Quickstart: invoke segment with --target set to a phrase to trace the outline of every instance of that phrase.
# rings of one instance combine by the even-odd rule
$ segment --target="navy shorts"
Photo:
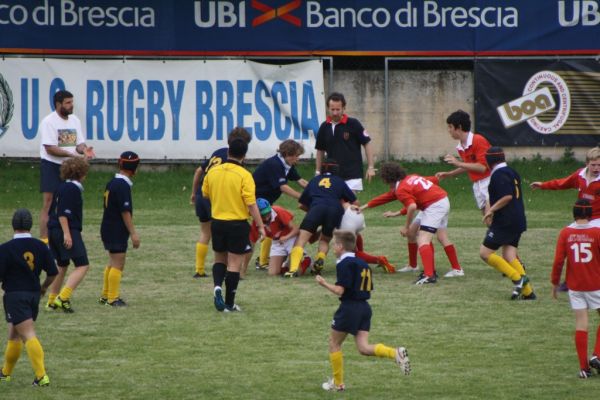
[[[331,328],[337,331],[349,333],[353,335],[356,335],[358,331],[369,331],[372,314],[371,307],[367,301],[350,301],[346,300],[341,303],[333,318]]]
[[[343,208],[340,205],[339,209],[323,205],[319,205],[309,209],[300,226],[300,229],[313,233],[317,232],[318,226],[322,227],[321,233],[325,236],[332,237],[334,229],[338,228],[341,222],[344,212]]]
[[[73,230],[70,231],[73,244],[69,250],[64,247],[64,239],[62,229],[58,228],[54,228],[49,231],[49,243],[51,252],[59,267],[67,267],[71,259],[76,267],[89,265],[89,263],[86,248],[81,235],[81,231]]]
[[[207,222],[211,221],[211,205],[210,200],[201,196],[201,194],[196,196],[195,204],[196,214],[201,222]]]
[[[522,232],[518,232],[490,227],[487,231],[483,243],[483,245],[488,248],[493,250],[497,250],[501,247],[505,245],[509,245],[518,248],[519,243]]]
[[[101,238],[103,242],[104,248],[110,253],[126,253],[128,247],[129,233],[127,230],[123,230],[118,228],[113,228],[102,226],[101,229]]]
[[[212,247],[215,252],[228,252],[236,254],[243,254],[248,253],[252,249],[249,238],[250,230],[250,226],[246,220],[242,220],[226,221],[213,219],[211,225],[212,243]]]
[[[13,292],[6,292],[3,297],[3,302],[5,313],[6,321],[15,325],[17,325],[29,319],[36,320],[38,315],[40,296],[40,292],[24,291],[17,291]]]
[[[40,169],[40,193],[54,193],[62,181],[60,177],[60,165],[41,158]]]

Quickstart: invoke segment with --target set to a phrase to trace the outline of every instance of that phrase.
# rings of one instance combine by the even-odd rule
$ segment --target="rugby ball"
[[[361,231],[366,227],[365,222],[364,213],[359,213],[351,208],[347,208],[343,216],[342,220],[340,224],[340,230],[346,230],[354,232],[355,234]]]

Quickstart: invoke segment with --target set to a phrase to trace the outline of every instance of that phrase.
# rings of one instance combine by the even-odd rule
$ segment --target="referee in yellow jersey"
[[[227,161],[210,169],[205,177],[202,188],[202,195],[210,200],[212,209],[212,221],[211,225],[212,245],[214,252],[214,264],[212,269],[214,284],[214,305],[218,311],[233,312],[242,310],[235,303],[235,297],[240,277],[240,270],[243,263],[245,253],[251,250],[249,238],[250,226],[247,219],[251,215],[258,227],[261,237],[265,237],[265,227],[256,204],[255,183],[251,173],[244,168],[241,164],[247,152],[248,145],[244,140],[236,139],[229,144]],[[222,287],[224,281],[226,289],[225,300],[222,295]]]

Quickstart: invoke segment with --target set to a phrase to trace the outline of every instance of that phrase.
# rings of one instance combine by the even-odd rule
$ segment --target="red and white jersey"
[[[424,177],[414,174],[406,176],[402,181],[396,183],[395,189],[376,197],[367,203],[370,208],[396,200],[401,201],[406,208],[415,202],[419,210],[424,210],[430,205],[448,196],[447,192],[438,185],[439,181],[436,177]]]
[[[456,148],[462,160],[467,163],[478,163],[486,166],[486,170],[482,173],[471,171],[467,171],[469,177],[472,182],[475,182],[490,176],[490,172],[485,157],[486,152],[491,146],[489,142],[482,135],[469,132],[466,144],[464,148],[460,141]]]
[[[548,190],[578,189],[578,198],[590,200],[592,207],[592,219],[600,218],[600,176],[590,181],[586,178],[586,172],[587,168],[583,168],[564,178],[542,182],[541,189]]]
[[[265,226],[266,237],[278,239],[277,238],[287,235],[291,230],[290,223],[293,219],[293,214],[287,210],[279,206],[273,205],[271,215],[271,222]],[[253,221],[251,226],[250,237],[251,242],[254,243],[259,239],[259,232],[256,223]]]
[[[589,224],[578,224],[574,223],[561,230],[557,242],[554,261],[551,276],[551,282],[555,285],[559,285],[565,258],[567,267],[566,272],[566,283],[570,290],[581,291],[591,291],[600,290],[600,228],[593,227]]]

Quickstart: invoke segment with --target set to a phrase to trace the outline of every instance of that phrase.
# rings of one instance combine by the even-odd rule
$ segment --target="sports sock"
[[[369,264],[378,264],[379,262],[379,258],[370,254],[365,252],[364,249],[364,243],[362,235],[358,234],[357,233],[356,240],[356,256]]]
[[[37,337],[34,337],[26,341],[25,345],[27,353],[29,358],[37,380],[45,376],[46,374],[44,362],[44,352],[42,346]]]
[[[196,273],[203,275],[205,272],[205,261],[208,251],[208,245],[203,243],[197,242],[196,245],[196,250],[195,265]]]
[[[344,375],[343,366],[343,353],[340,351],[336,351],[338,352],[329,353],[329,358],[332,369],[333,374],[334,384],[338,386],[343,384],[343,373]]]
[[[119,298],[120,290],[120,284],[122,275],[122,271],[116,268],[111,268],[108,278],[109,282],[108,291],[108,299],[109,303],[114,301]]]
[[[106,299],[108,298],[109,278],[109,273],[111,269],[111,266],[106,266],[103,273],[103,287],[101,297]]]
[[[40,238],[40,242],[41,240],[44,244],[48,245],[49,244],[49,240],[46,236],[45,238]]]
[[[226,291],[225,300],[225,305],[229,307],[233,307],[235,303],[235,298],[238,285],[240,278],[240,273],[238,272],[227,271],[225,278]]]
[[[588,369],[589,367],[587,351],[588,349],[588,331],[576,330],[575,333],[575,344],[580,366],[580,369]]]
[[[327,255],[323,252],[319,251],[316,256],[316,260],[317,259],[325,260],[326,256]]]
[[[408,244],[409,264],[410,267],[415,268],[417,267],[418,245],[417,243],[416,243],[409,242]]]
[[[526,273],[524,268],[518,257],[517,257],[509,263],[519,274],[523,276],[527,274]],[[532,284],[528,283],[524,285],[522,289],[522,294],[525,296],[529,296],[533,291],[533,289]]]
[[[597,356],[598,357],[600,357],[600,324],[597,329],[596,336],[596,340],[594,349],[593,354]]]
[[[512,281],[516,281],[520,279],[521,275],[503,258],[493,252],[487,259],[487,264],[494,268],[502,273]]]
[[[54,302],[58,294],[54,294],[50,293],[49,292],[48,297],[47,305],[51,305],[55,303]]]
[[[272,243],[272,239],[266,236],[260,244],[259,265],[261,266],[266,265],[269,263],[269,259],[270,251]]]
[[[223,282],[225,278],[226,272],[226,265],[223,263],[214,263],[213,266],[212,270],[214,286],[218,286],[221,287],[223,286]]]
[[[380,343],[375,345],[374,352],[375,356],[384,358],[388,358],[395,359],[395,355],[396,351],[395,349],[384,345]]]
[[[431,249],[432,263],[433,267],[433,271],[434,275],[436,274],[435,261],[435,249],[432,241],[429,245]]]
[[[2,373],[6,376],[11,375],[14,368],[17,362],[20,357],[22,349],[22,341],[18,339],[16,340],[8,340],[6,346],[4,358],[4,365],[2,369]]]
[[[434,262],[431,245],[427,244],[419,247],[418,249],[421,259],[423,266],[425,276],[430,277],[434,277]]]
[[[358,252],[362,252],[364,249],[364,244],[363,240],[362,235],[358,234],[356,236],[356,249]]]
[[[454,245],[452,244],[451,244],[444,247],[444,250],[451,265],[452,269],[458,270],[462,270],[459,262],[458,261],[456,249]]]
[[[61,291],[60,290],[59,297],[62,299],[60,300],[66,301],[70,300],[73,290],[72,288],[65,286],[64,286]]]
[[[290,272],[296,272],[298,269],[300,264],[303,257],[304,252],[303,247],[298,246],[294,246],[291,251],[289,258],[290,258],[289,269]]]

